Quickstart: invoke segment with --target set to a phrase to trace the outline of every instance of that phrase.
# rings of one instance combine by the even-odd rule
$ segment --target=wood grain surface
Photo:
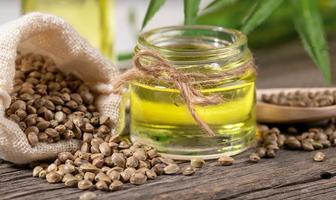
[[[221,166],[217,166],[216,162],[209,162],[193,176],[188,177],[183,175],[173,176],[162,176],[155,180],[141,186],[126,185],[124,190],[113,192],[107,192],[95,191],[99,198],[97,199],[117,199],[122,200],[137,199],[141,200],[150,199],[248,199],[336,199],[336,189],[335,191],[336,177],[326,180],[319,178],[322,171],[336,172],[336,147],[323,150],[328,158],[325,162],[315,162],[311,159],[315,152],[289,151],[281,150],[275,159],[264,159],[257,164],[247,162],[248,151],[236,157],[236,161],[234,165],[225,167]],[[30,170],[23,167],[20,168],[8,163],[0,164],[0,199],[77,199],[83,191],[73,188],[65,188],[63,184],[49,184],[44,180],[37,178],[33,178]]]
[[[190,199],[195,200],[202,199],[274,199],[312,199],[317,200],[336,199],[336,178],[326,179],[320,179],[320,172],[325,171],[336,172],[336,148],[323,149],[328,159],[320,163],[312,161],[313,152],[293,151],[281,150],[275,159],[264,159],[256,165],[246,161],[249,151],[235,157],[236,161],[234,165],[226,167],[217,166],[215,162],[209,162],[193,176],[188,177],[180,175],[176,176],[162,176],[141,186],[125,185],[125,189],[117,192],[107,192],[95,191],[98,200],[109,199],[127,200],[136,199],[142,200],[157,199],[170,199],[179,200]],[[297,42],[286,44],[276,48],[258,51],[255,55],[258,66],[258,88],[324,86],[322,77]],[[19,199],[78,199],[82,191],[74,188],[65,188],[63,184],[49,184],[44,180],[32,177],[32,171],[25,166],[15,166],[9,163],[0,161],[0,200]],[[331,41],[332,55],[336,54],[336,41]],[[335,64],[336,56],[332,56]]]

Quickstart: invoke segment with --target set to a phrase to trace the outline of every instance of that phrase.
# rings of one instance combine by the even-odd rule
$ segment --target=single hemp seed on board
[[[186,176],[189,176],[194,174],[196,170],[193,166],[189,165],[185,166],[182,170],[182,174]]]
[[[82,193],[79,198],[81,200],[91,200],[95,199],[97,195],[93,192],[91,192],[87,191],[87,192]]]
[[[323,152],[318,152],[314,155],[313,159],[314,161],[319,162],[323,162],[324,161],[326,156],[325,155]]]
[[[234,160],[235,159],[231,157],[226,155],[224,155],[220,157],[219,156],[218,161],[219,165],[224,166],[228,166],[233,164]]]
[[[191,159],[190,164],[192,166],[196,168],[202,168],[205,164],[205,160],[200,158],[194,158],[196,159]]]

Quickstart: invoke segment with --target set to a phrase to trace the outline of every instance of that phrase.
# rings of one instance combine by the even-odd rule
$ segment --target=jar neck
[[[175,68],[182,68],[185,66],[198,65],[196,66],[205,65],[213,65],[216,67],[229,68],[238,67],[251,61],[252,57],[247,45],[247,40],[245,35],[238,31],[226,29],[220,27],[206,26],[176,26],[172,27],[165,27],[146,32],[140,35],[137,45],[135,49],[135,53],[144,50],[150,50],[155,51],[170,62]]]

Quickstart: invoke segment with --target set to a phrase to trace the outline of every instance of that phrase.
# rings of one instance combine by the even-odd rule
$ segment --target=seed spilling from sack
[[[83,133],[91,133],[94,131],[93,126],[97,125],[99,120],[99,114],[94,104],[94,96],[86,85],[79,79],[72,75],[66,75],[56,68],[55,64],[49,57],[33,54],[19,55],[16,61],[16,71],[14,79],[14,87],[11,96],[11,105],[6,111],[6,116],[13,121],[17,123],[22,130],[26,135],[29,142],[32,146],[36,146],[40,142],[46,142],[50,143],[65,139],[75,138],[80,139]],[[110,129],[104,131],[109,133]],[[105,128],[106,121],[104,125],[100,124]]]
[[[47,173],[40,178],[46,177],[47,181],[51,183],[63,182],[68,187],[77,187],[82,190],[87,190],[93,188],[100,190],[109,190],[113,191],[121,189],[124,183],[130,183],[136,185],[140,185],[146,183],[149,179],[154,179],[158,176],[164,174],[178,174],[181,168],[170,159],[164,158],[157,154],[152,153],[157,151],[151,147],[137,143],[133,144],[129,144],[118,137],[112,136],[109,134],[101,134],[93,134],[93,137],[82,144],[89,146],[88,151],[77,150],[74,154],[67,152],[58,153],[58,157],[52,164],[44,166],[36,166],[33,171],[33,175],[36,176],[44,171]],[[183,175],[192,175],[195,171],[195,167],[189,166],[183,170]],[[106,143],[106,148],[91,148],[95,146],[98,147]],[[133,155],[138,152],[138,156]],[[128,147],[124,148],[126,143]],[[107,151],[112,153],[106,154]],[[142,158],[142,160],[137,159]]]
[[[322,107],[327,106],[336,105],[336,91],[327,90],[323,91],[311,92],[304,92],[297,90],[299,91],[284,93],[286,92],[281,92],[276,94],[262,95],[262,101],[266,102],[267,103],[275,104],[284,106],[303,107]]]
[[[149,180],[155,179],[158,176],[164,174],[176,174],[180,173],[180,167],[171,159],[161,157],[154,148],[138,143],[131,144],[127,141],[117,136],[113,136],[109,133],[112,128],[111,123],[106,123],[106,119],[97,113],[95,117],[100,119],[104,118],[104,120],[98,120],[97,123],[93,123],[89,126],[76,118],[73,122],[73,126],[81,124],[78,130],[83,130],[82,147],[74,153],[66,152],[59,153],[57,158],[52,164],[44,166],[36,166],[33,171],[33,176],[38,176],[42,178],[46,178],[49,183],[63,182],[67,187],[77,187],[82,190],[86,190],[94,188],[101,190],[108,190],[113,191],[122,189],[124,183],[130,183],[136,185],[140,185],[145,183]],[[194,173],[193,168],[184,171],[184,174],[191,175]]]
[[[53,163],[36,166],[33,170],[33,176],[44,178],[50,183],[57,183],[62,182],[68,187],[76,187],[82,190],[88,190],[94,188],[101,190],[109,190],[113,191],[122,189],[124,183],[130,183],[136,185],[140,185],[163,174],[180,174],[180,167],[173,160],[161,157],[154,148],[138,143],[131,144],[118,136],[111,136],[113,124],[108,116],[99,115],[94,104],[94,96],[82,81],[71,75],[65,75],[58,70],[52,60],[43,56],[32,54],[18,56],[16,63],[16,72],[10,108],[6,110],[7,117],[18,124],[26,135],[30,144],[34,146],[41,142],[55,142],[65,139],[77,138],[82,141],[81,149],[74,153],[70,152],[61,152]],[[194,168],[185,170],[185,175],[192,175]],[[85,199],[92,195],[85,192],[81,198]]]

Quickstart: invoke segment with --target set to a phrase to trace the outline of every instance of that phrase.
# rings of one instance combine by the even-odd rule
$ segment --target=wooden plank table
[[[336,178],[326,179],[321,179],[319,174],[323,171],[336,172],[336,147],[323,150],[328,159],[324,162],[318,163],[312,160],[313,152],[293,151],[281,150],[275,159],[263,159],[257,164],[246,162],[249,151],[235,157],[236,161],[234,165],[226,167],[217,166],[215,162],[209,162],[193,176],[187,177],[182,175],[174,176],[162,176],[141,186],[125,185],[125,189],[117,192],[107,192],[95,191],[98,199],[138,199],[142,200],[157,199],[242,199],[336,199]],[[259,67],[259,74],[258,87],[262,88],[281,87],[315,86],[323,86],[323,79],[298,43],[289,43],[276,48],[258,51],[255,56]],[[82,191],[74,188],[65,188],[63,184],[49,184],[44,180],[32,177],[31,170],[23,166],[15,166],[7,162],[1,161],[0,166],[0,199],[78,199]],[[336,55],[336,41],[331,41],[332,55]],[[335,64],[336,56],[332,56]]]

